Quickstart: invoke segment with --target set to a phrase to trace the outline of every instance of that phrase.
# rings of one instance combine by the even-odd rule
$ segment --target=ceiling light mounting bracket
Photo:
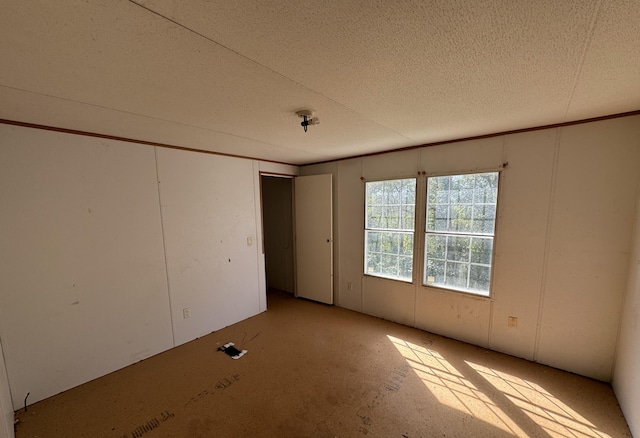
[[[306,110],[300,110],[296,112],[297,116],[304,119],[301,123],[301,127],[302,126],[305,132],[307,132],[308,126],[313,125],[317,125],[319,124],[319,120],[317,117],[313,117],[313,112],[314,111],[305,109]]]

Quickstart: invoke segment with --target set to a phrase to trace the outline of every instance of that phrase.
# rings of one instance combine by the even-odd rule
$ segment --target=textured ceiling
[[[307,2],[227,0],[70,0],[51,2],[3,0],[0,6],[0,118],[296,164],[315,162],[415,145],[590,118],[640,109],[640,0],[614,0],[357,1],[353,0]],[[303,108],[314,109],[321,122],[304,133],[294,112]]]

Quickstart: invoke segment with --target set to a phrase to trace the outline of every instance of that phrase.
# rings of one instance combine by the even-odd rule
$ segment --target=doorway
[[[267,293],[278,290],[293,294],[295,286],[294,261],[294,244],[293,205],[293,178],[289,177],[266,175],[261,175],[261,183],[263,234]]]

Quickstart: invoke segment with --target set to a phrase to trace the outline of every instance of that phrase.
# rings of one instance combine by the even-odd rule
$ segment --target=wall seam
[[[160,219],[163,247],[163,252],[165,265],[165,269],[169,306],[169,310],[173,347],[176,347],[175,337],[175,333],[173,311],[171,296],[171,288],[167,254],[166,243],[165,230],[161,197],[159,170],[158,159],[157,155],[158,147],[154,147],[154,156],[156,172],[156,185],[158,196],[158,200],[160,215]]]
[[[536,326],[536,331],[533,355],[532,360],[537,363],[539,353],[543,312],[546,290],[549,260],[549,255],[551,240],[551,234],[555,201],[556,185],[559,160],[561,137],[561,127],[556,130],[554,151],[552,168],[551,183],[549,191],[549,200],[548,207],[543,260],[543,268],[538,306],[538,310]]]

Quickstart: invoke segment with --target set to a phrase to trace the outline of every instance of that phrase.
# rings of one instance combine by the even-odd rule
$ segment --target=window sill
[[[477,299],[484,301],[486,300],[493,301],[492,296],[491,298],[490,292],[486,295],[480,293],[476,293],[458,289],[435,285],[430,285],[422,284],[423,289],[428,289],[440,292],[451,292],[463,295],[464,296]]]
[[[368,273],[363,273],[363,276],[369,278],[385,280],[397,282],[405,284],[413,284],[413,280],[404,280],[395,278],[376,275],[366,274]]]

